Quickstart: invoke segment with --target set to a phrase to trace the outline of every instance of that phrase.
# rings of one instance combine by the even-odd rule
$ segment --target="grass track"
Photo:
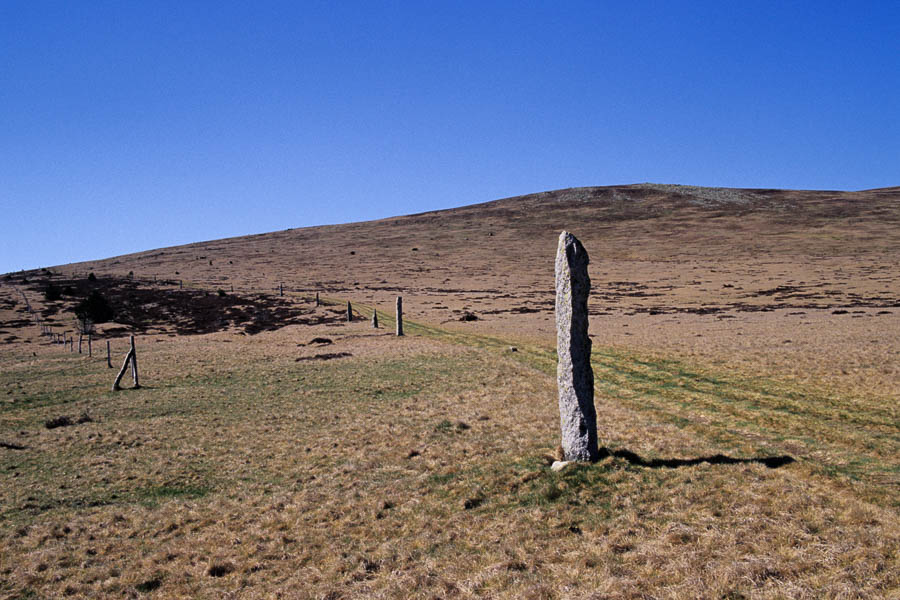
[[[757,453],[768,456],[785,454],[804,462],[820,474],[849,484],[866,499],[885,506],[900,507],[900,408],[890,398],[864,398],[832,393],[827,390],[805,388],[793,383],[739,373],[715,371],[667,357],[652,357],[615,348],[593,348],[592,357],[598,402],[614,401],[640,412],[652,414],[653,418],[687,429],[693,434],[740,454]],[[495,351],[509,350],[510,342],[501,338],[480,334],[459,332],[404,320],[405,332],[472,347]],[[556,375],[556,350],[540,346],[516,344],[517,352],[508,354],[511,358],[550,375]],[[395,326],[393,317],[379,311],[379,320],[387,326]],[[371,318],[371,307],[361,306],[366,315]]]

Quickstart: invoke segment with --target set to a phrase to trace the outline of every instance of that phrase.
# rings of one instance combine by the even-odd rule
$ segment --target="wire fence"
[[[0,281],[0,285],[11,286],[22,299],[26,311],[34,326],[38,328],[40,337],[63,351],[105,360],[109,368],[113,368],[112,359],[112,342],[134,336],[137,332],[131,331],[122,335],[105,335],[89,326],[77,326],[68,329],[57,320],[45,320],[39,309],[35,309],[26,291],[14,283],[8,280]],[[342,304],[347,301],[332,298],[320,297],[320,292],[338,291],[328,287],[287,285],[283,282],[256,287],[244,284],[236,287],[232,281],[226,287],[221,280],[187,280],[180,278],[139,277],[130,272],[125,276],[117,276],[144,286],[158,287],[162,291],[188,291],[212,293],[235,293],[271,296],[311,303],[315,306],[333,306]],[[65,280],[89,279],[94,271],[79,272],[74,271],[64,274],[48,272],[39,276],[50,284],[55,278]],[[376,307],[358,304],[349,311],[350,320],[373,318]],[[383,327],[395,326],[396,318],[387,312],[377,311]],[[99,351],[95,352],[95,345],[100,345]]]

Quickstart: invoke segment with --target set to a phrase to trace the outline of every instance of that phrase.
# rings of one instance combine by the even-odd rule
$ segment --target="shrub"
[[[62,295],[60,288],[52,283],[49,283],[46,288],[44,292],[44,296],[47,301],[55,301],[60,299]]]
[[[95,323],[103,323],[111,320],[114,316],[114,311],[105,298],[96,290],[91,292],[89,296],[75,307],[75,311],[76,317],[80,320],[88,319]]]
[[[98,280],[97,279],[94,273],[92,271],[88,276],[88,280],[93,282],[94,281]]]

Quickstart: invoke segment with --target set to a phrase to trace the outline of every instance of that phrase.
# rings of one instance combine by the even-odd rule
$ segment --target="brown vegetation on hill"
[[[847,192],[712,189],[682,186],[640,185],[563,190],[407,217],[214,241],[20,274],[0,280],[0,562],[0,598],[56,597],[427,598],[892,598],[900,594],[900,393],[900,188]],[[602,460],[556,473],[548,468],[559,433],[554,374],[553,261],[559,229],[575,231],[592,257],[591,333]],[[38,335],[21,294],[54,330],[73,329],[72,307],[96,290],[117,310],[113,321],[97,327],[120,357],[129,332],[138,332],[142,389],[110,392],[107,362],[66,351]],[[391,336],[393,298],[403,294],[407,337]],[[371,329],[371,305],[379,306],[382,329]],[[345,301],[351,300],[360,318],[346,323]],[[62,292],[57,300],[43,296],[50,281]]]
[[[187,245],[56,268],[59,272],[123,277],[132,270],[139,279],[183,279],[200,290],[233,289],[238,296],[276,292],[283,282],[291,298],[307,298],[316,291],[386,307],[397,293],[405,296],[409,318],[453,328],[544,341],[553,336],[553,258],[556,237],[562,228],[575,232],[592,255],[592,332],[595,344],[676,352],[752,370],[759,368],[795,378],[823,378],[851,389],[868,389],[885,395],[900,389],[900,228],[900,192],[895,188],[857,192],[751,190],[643,184],[638,185],[558,190],[447,210],[361,223],[298,229]]]

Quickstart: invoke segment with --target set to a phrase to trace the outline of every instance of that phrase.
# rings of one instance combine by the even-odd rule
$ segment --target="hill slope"
[[[898,358],[898,191],[795,192],[644,185],[566,190],[369,223],[295,230],[198,244],[0,278],[0,556],[10,556],[0,578],[0,597],[269,597],[328,598],[490,597],[503,598],[745,598],[894,597],[900,585]],[[591,253],[593,364],[602,461],[554,472],[549,467],[558,437],[553,316],[553,257],[560,228],[575,231]],[[93,291],[107,298],[117,316],[98,331],[121,361],[129,333],[138,333],[142,388],[109,391],[114,371],[94,338],[93,357],[39,336],[26,303],[56,332],[73,329],[72,307]],[[411,315],[405,337],[392,336],[390,302],[400,292]],[[365,319],[374,300],[382,309],[382,329],[345,317],[347,299]]]
[[[592,332],[598,344],[673,351],[758,370],[761,361],[782,374],[840,381],[844,385],[894,393],[900,386],[897,368],[900,295],[900,188],[854,192],[736,189],[650,184],[558,190],[451,209],[361,223],[296,229],[185,245],[61,267],[54,272],[119,276],[133,272],[138,279],[184,280],[191,288],[272,294],[283,282],[289,297],[310,296],[314,291],[388,308],[397,294],[404,294],[410,318],[521,338],[546,340],[553,335],[553,260],[559,230],[569,229],[583,241],[592,259]],[[479,320],[452,325],[468,312]]]

